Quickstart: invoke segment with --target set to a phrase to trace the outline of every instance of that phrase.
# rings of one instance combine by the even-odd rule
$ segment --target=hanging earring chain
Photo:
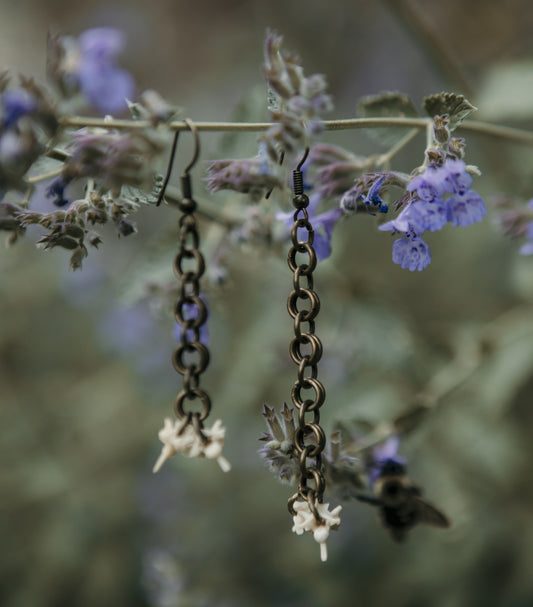
[[[298,412],[298,424],[294,436],[294,444],[299,460],[299,472],[298,491],[289,499],[288,508],[294,519],[293,531],[299,534],[309,530],[320,544],[322,561],[327,559],[326,542],[330,528],[336,529],[340,523],[340,505],[328,513],[329,504],[323,504],[325,484],[322,455],[326,445],[325,433],[320,425],[320,407],[324,404],[326,395],[325,388],[318,378],[318,363],[322,355],[322,343],[315,333],[315,321],[320,309],[320,301],[313,284],[313,273],[317,264],[317,256],[313,247],[314,233],[307,210],[309,199],[304,193],[302,167],[308,154],[308,148],[297,169],[293,171],[294,199],[294,222],[291,232],[292,245],[288,254],[288,264],[293,274],[293,289],[288,298],[287,305],[288,311],[294,322],[294,335],[289,348],[291,358],[298,367],[298,375],[291,392],[292,401]],[[307,300],[307,309],[299,309],[298,303]],[[313,397],[307,399],[301,391],[312,391]],[[297,255],[307,255],[306,261],[297,262]]]
[[[179,221],[179,247],[174,262],[174,271],[179,281],[179,291],[175,309],[175,317],[181,328],[180,342],[173,355],[173,364],[177,372],[183,376],[183,388],[178,394],[175,404],[175,412],[179,419],[196,417],[199,424],[210,414],[211,404],[209,396],[200,386],[200,376],[209,364],[209,351],[206,345],[200,341],[200,331],[207,318],[206,306],[200,295],[200,279],[205,270],[205,260],[199,249],[199,238],[195,215],[196,203],[191,195],[190,175],[186,173],[181,177],[183,197],[179,204],[182,215]],[[202,413],[185,413],[183,401],[199,399],[202,403]]]
[[[178,419],[173,424],[171,419],[166,419],[164,427],[159,433],[159,438],[164,444],[162,452],[154,467],[156,473],[166,459],[178,451],[189,457],[204,457],[217,460],[222,469],[227,472],[230,468],[230,464],[221,454],[226,431],[218,419],[211,428],[205,428],[204,423],[211,410],[211,401],[206,391],[200,387],[200,376],[208,366],[210,357],[208,348],[201,338],[201,330],[207,319],[207,307],[200,293],[200,280],[205,270],[205,260],[199,248],[200,240],[195,215],[197,204],[192,195],[191,179],[189,172],[199,157],[199,138],[194,122],[185,120],[195,139],[195,151],[194,156],[181,177],[182,198],[179,203],[179,208],[182,214],[179,221],[179,239],[178,250],[174,262],[174,270],[179,282],[178,298],[174,308],[175,317],[181,328],[180,341],[173,354],[172,361],[175,369],[183,378],[183,386],[176,398],[174,408]],[[186,410],[185,402],[199,400],[202,407],[201,411]],[[176,136],[171,154],[173,158],[177,141]],[[168,178],[170,174],[171,163],[169,163]],[[157,201],[162,200],[162,193]]]

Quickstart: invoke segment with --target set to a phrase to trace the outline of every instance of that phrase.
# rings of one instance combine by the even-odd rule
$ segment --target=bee
[[[422,499],[420,488],[411,482],[407,475],[407,470],[405,465],[393,459],[387,459],[380,466],[380,470],[373,486],[375,496],[361,495],[356,496],[358,500],[368,503],[379,508],[379,517],[382,524],[389,532],[394,540],[398,542],[404,542],[410,530],[418,524],[425,524],[441,528],[448,528],[450,523],[447,517],[435,507]]]

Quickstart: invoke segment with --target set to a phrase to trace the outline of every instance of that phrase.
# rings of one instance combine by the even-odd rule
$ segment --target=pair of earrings
[[[324,387],[318,378],[318,363],[322,355],[322,343],[315,333],[315,320],[320,308],[320,301],[314,289],[313,273],[317,264],[317,257],[313,247],[314,233],[307,210],[309,199],[304,193],[302,166],[309,152],[308,148],[293,174],[294,210],[288,264],[293,274],[293,288],[287,302],[288,311],[294,322],[294,334],[289,347],[291,359],[298,367],[297,377],[291,392],[292,401],[298,412],[298,424],[294,436],[294,446],[299,460],[299,476],[297,492],[289,499],[288,507],[293,519],[293,531],[298,534],[309,531],[320,545],[321,560],[327,560],[326,542],[331,529],[337,529],[340,523],[340,505],[330,511],[329,504],[323,502],[325,483],[322,454],[326,445],[325,433],[320,424],[320,409],[324,403],[326,395]],[[166,419],[158,435],[164,447],[153,469],[157,472],[166,459],[179,452],[189,457],[203,457],[217,460],[223,471],[230,470],[230,463],[221,455],[226,431],[218,419],[210,429],[203,425],[211,410],[211,402],[208,395],[200,386],[200,377],[209,363],[209,349],[200,340],[200,330],[207,318],[207,308],[200,294],[200,279],[205,270],[205,260],[199,249],[199,236],[194,213],[197,205],[192,196],[190,172],[199,157],[200,145],[197,128],[191,120],[185,120],[185,124],[194,136],[195,144],[194,156],[181,177],[182,198],[178,205],[180,210],[178,251],[174,263],[174,270],[179,282],[179,293],[175,308],[175,317],[181,328],[180,342],[173,355],[174,368],[183,378],[183,386],[175,401],[176,420]],[[169,179],[179,135],[176,130],[167,172],[157,204],[161,202]],[[185,411],[185,403],[196,400],[201,402],[201,412]],[[306,398],[304,392],[312,392],[312,397]],[[298,257],[303,255],[306,259],[298,261]]]

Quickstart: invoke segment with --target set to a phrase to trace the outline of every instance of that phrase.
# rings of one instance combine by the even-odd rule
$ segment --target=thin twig
[[[63,168],[59,168],[44,174],[41,174],[26,178],[27,183],[32,185],[51,178],[61,175]]]
[[[384,166],[388,164],[396,154],[400,152],[408,143],[410,143],[420,131],[420,129],[416,128],[411,130],[386,152],[378,157],[376,164],[380,166]]]
[[[410,127],[421,129],[427,128],[428,123],[432,125],[432,120],[427,118],[386,117],[388,118],[358,118],[324,121],[323,126],[328,131],[389,127],[393,128]],[[498,138],[507,139],[516,143],[533,144],[533,132],[526,130],[478,121],[466,120],[458,128],[463,131],[468,131]],[[63,127],[98,127],[110,129],[128,129],[133,130],[150,128],[151,124],[147,121],[119,120],[109,120],[81,117],[63,117],[60,121]],[[260,132],[265,131],[274,123],[206,122],[195,122],[198,131],[221,132]],[[172,131],[181,131],[189,128],[184,121],[176,121],[168,124],[167,128]]]

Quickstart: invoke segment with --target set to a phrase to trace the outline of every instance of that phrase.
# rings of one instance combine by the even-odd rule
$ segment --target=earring
[[[309,153],[308,148],[293,174],[293,190],[294,221],[291,233],[292,245],[288,254],[288,264],[293,274],[293,289],[288,298],[287,309],[294,322],[294,335],[289,348],[291,358],[298,367],[298,375],[291,392],[291,399],[298,412],[298,423],[294,435],[294,446],[299,459],[298,490],[288,501],[288,508],[293,518],[293,531],[299,535],[308,530],[320,545],[321,561],[327,560],[327,541],[331,529],[335,530],[339,528],[341,505],[329,512],[329,503],[323,503],[325,480],[322,455],[326,445],[325,433],[320,425],[320,409],[325,401],[326,393],[323,385],[318,378],[318,363],[322,355],[322,343],[315,333],[315,320],[320,308],[320,302],[313,284],[313,273],[317,264],[317,257],[313,247],[314,233],[307,210],[309,199],[304,193],[302,167]],[[303,398],[302,391],[313,391],[313,398]],[[308,309],[298,309],[298,303],[308,301]],[[308,260],[298,263],[297,259],[298,254],[306,255]],[[304,347],[311,352],[301,352]]]
[[[181,177],[182,197],[178,205],[180,211],[178,252],[174,261],[174,270],[179,282],[178,298],[175,305],[175,317],[181,328],[180,342],[173,354],[173,366],[183,379],[182,389],[178,392],[174,407],[177,418],[174,422],[169,418],[164,419],[164,425],[158,435],[163,445],[162,451],[153,469],[156,473],[168,458],[179,452],[188,457],[204,457],[208,459],[216,459],[223,471],[230,471],[230,463],[221,455],[226,431],[219,419],[209,429],[203,425],[211,410],[211,401],[206,391],[200,387],[200,377],[209,364],[209,348],[202,342],[200,332],[207,319],[207,306],[200,293],[200,280],[205,270],[205,260],[199,249],[200,240],[195,215],[197,204],[192,195],[190,171],[197,162],[200,151],[200,142],[196,124],[187,118],[185,123],[193,135],[195,144],[194,155]],[[167,174],[156,205],[160,204],[169,179],[179,135],[177,130],[173,143]],[[201,411],[186,410],[185,404],[191,401],[200,401]]]

